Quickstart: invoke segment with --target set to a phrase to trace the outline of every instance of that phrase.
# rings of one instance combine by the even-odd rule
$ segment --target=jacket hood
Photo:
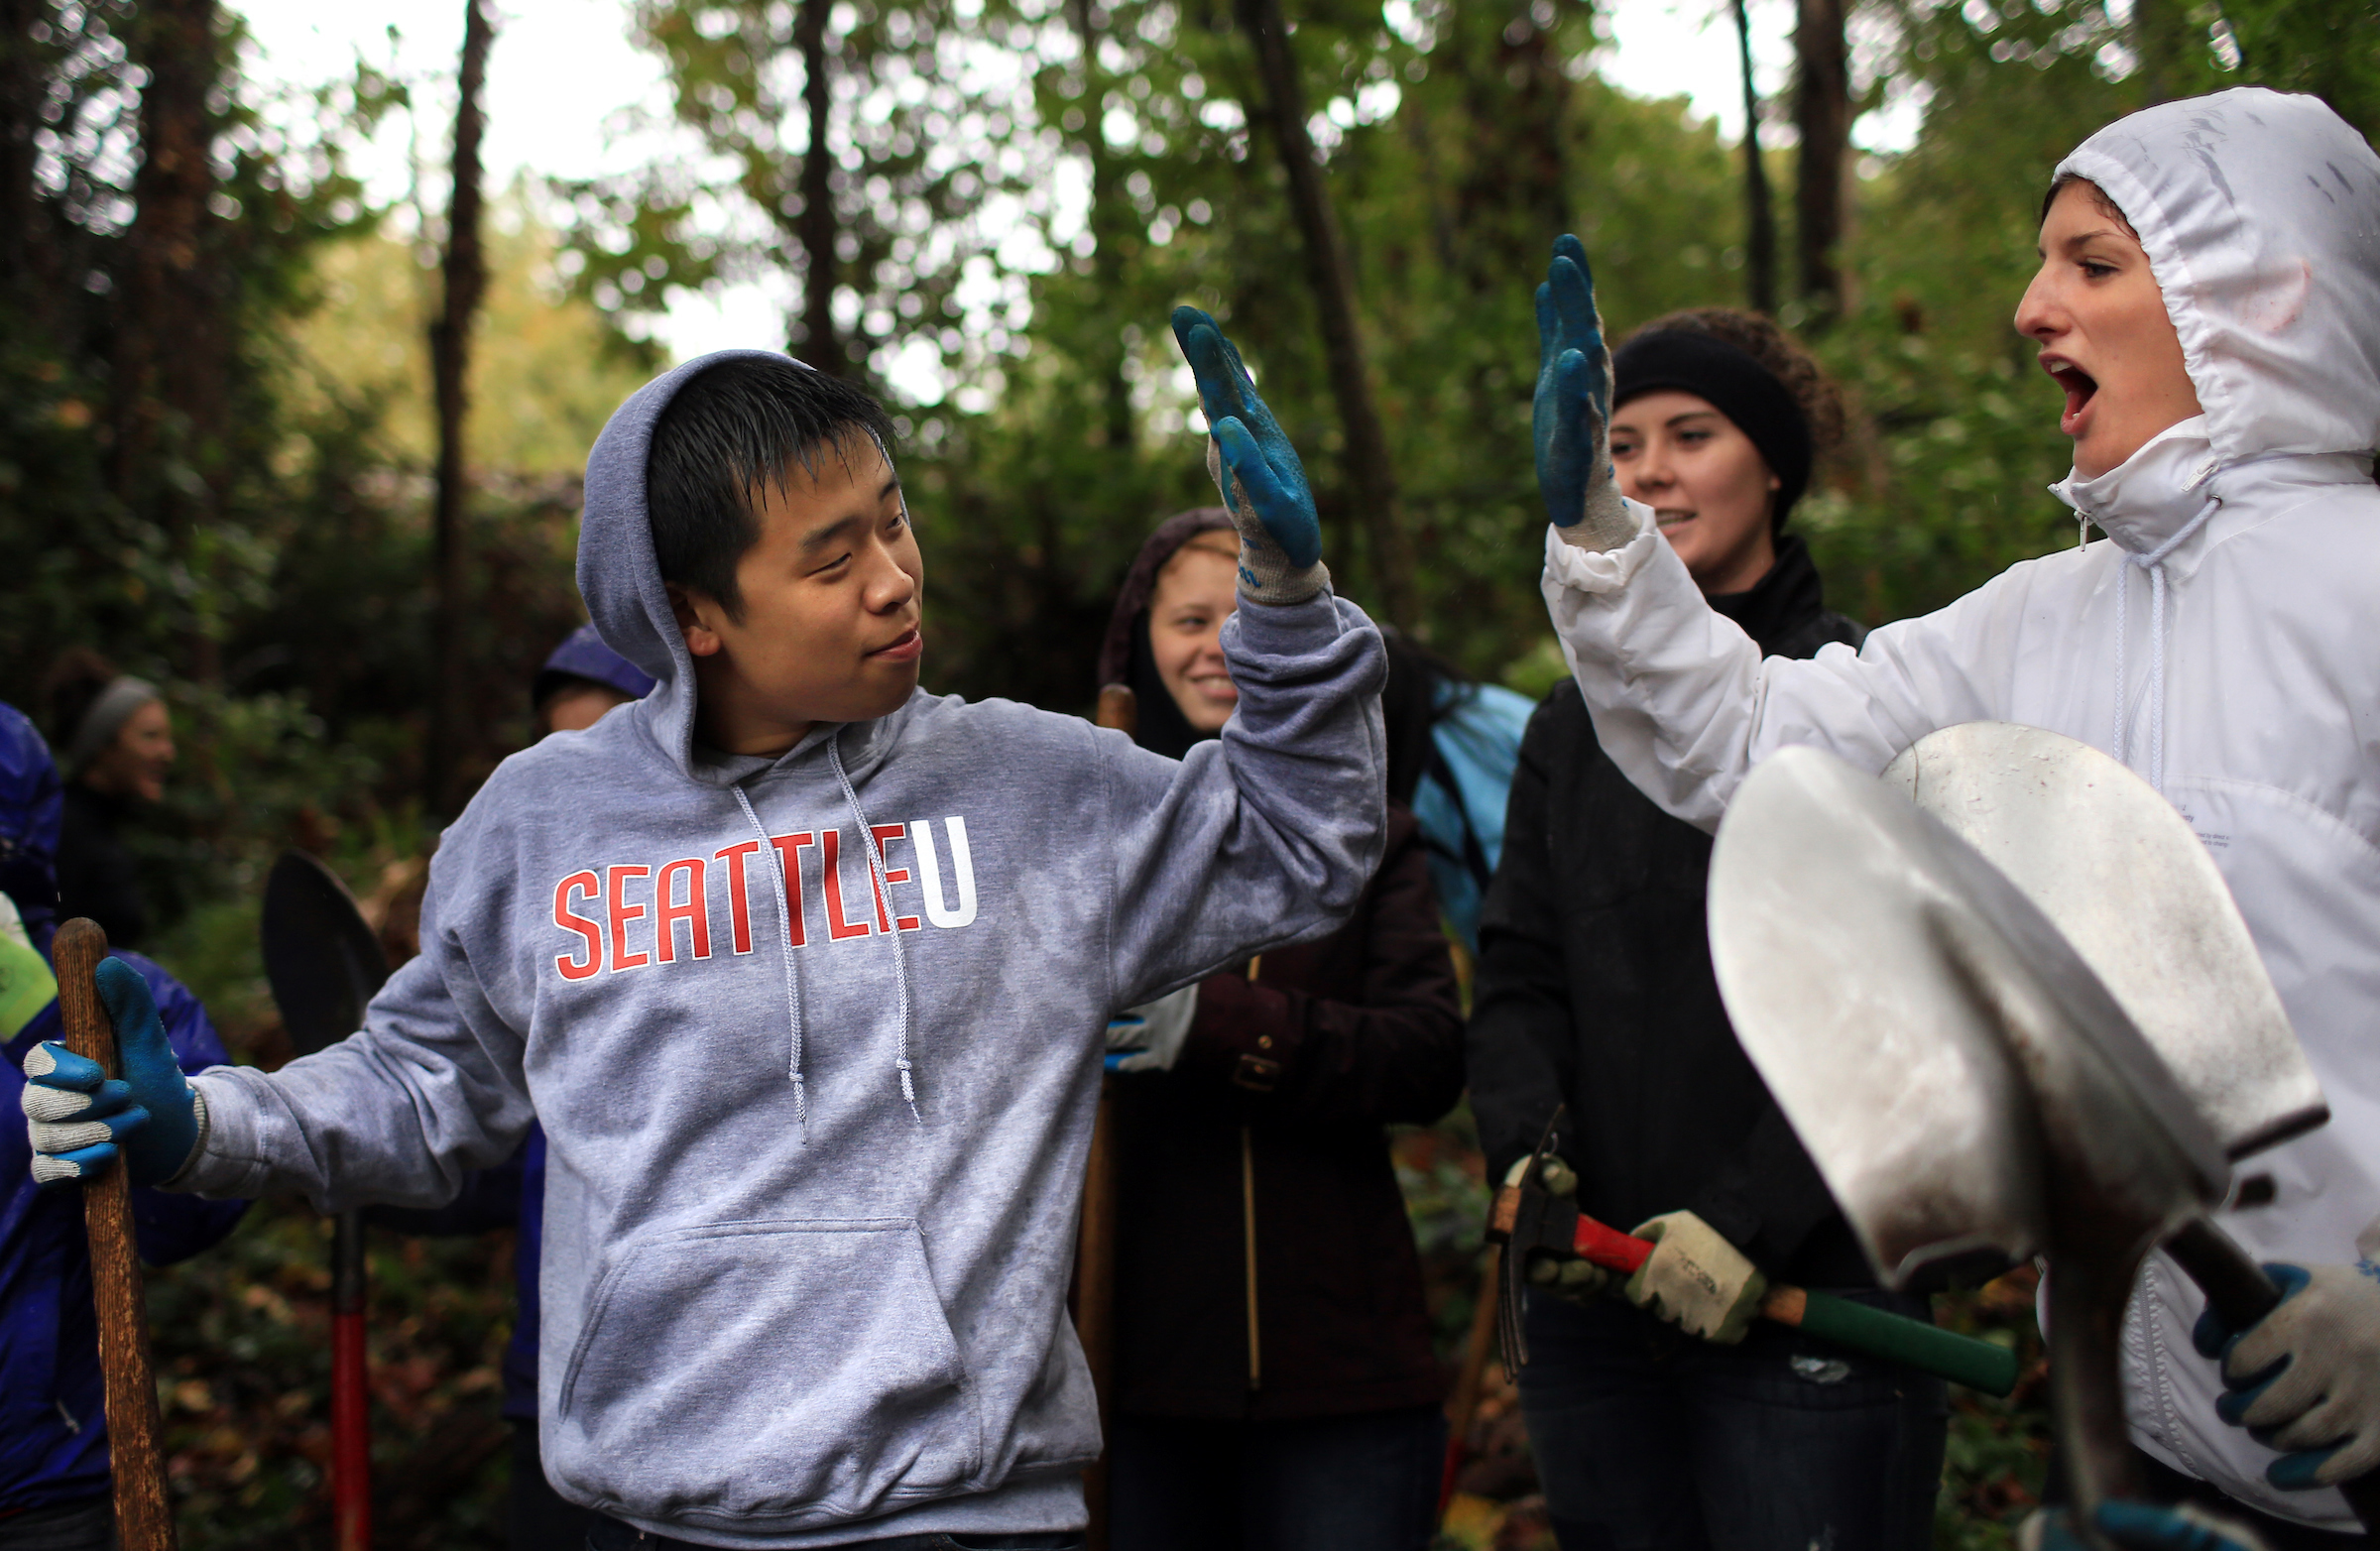
[[[57,913],[56,857],[60,830],[62,788],[60,774],[48,745],[30,720],[12,706],[0,704],[0,891],[10,897],[37,945],[45,948]]]
[[[1193,746],[1215,735],[1198,733],[1183,716],[1157,671],[1146,629],[1146,613],[1160,570],[1191,538],[1203,533],[1233,530],[1234,524],[1226,508],[1204,507],[1177,513],[1160,524],[1143,542],[1118,592],[1099,659],[1098,687],[1121,682],[1133,690],[1136,710],[1134,737],[1139,746],[1178,760]]]
[[[2314,97],[2244,87],[2144,109],[2097,132],[2060,164],[2056,173],[2089,179],[2107,194],[2137,230],[2177,329],[2218,463],[2298,454],[2368,453],[2380,445],[2380,156],[2333,111]]]
[[[638,390],[614,413],[591,450],[586,470],[583,516],[576,564],[577,582],[595,629],[607,647],[656,681],[647,700],[654,736],[681,770],[690,770],[695,694],[691,657],[684,646],[659,572],[650,525],[647,479],[653,429],[678,391],[694,376],[720,362],[747,357],[787,357],[762,350],[728,350],[706,354],[675,367]]]

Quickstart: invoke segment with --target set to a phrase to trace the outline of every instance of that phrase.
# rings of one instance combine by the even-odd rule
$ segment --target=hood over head
[[[573,630],[548,656],[533,682],[532,705],[537,707],[573,680],[586,680],[618,691],[633,700],[641,698],[653,689],[655,679],[604,644],[594,625],[583,625]]]
[[[2144,109],[2098,131],[2060,164],[2056,175],[2087,179],[2107,194],[2137,231],[2178,332],[2218,463],[2280,455],[2371,452],[2380,446],[2380,156],[2327,106],[2311,96],[2244,87]]]
[[[787,358],[776,352],[736,349],[709,353],[677,366],[638,390],[613,414],[589,454],[575,577],[591,619],[604,644],[656,681],[650,697],[654,734],[681,769],[690,769],[696,693],[691,662],[660,576],[650,525],[647,478],[653,431],[659,418],[686,382],[712,365],[743,357]]]
[[[1100,655],[1097,687],[1123,682],[1134,691],[1137,714],[1135,740],[1144,748],[1178,759],[1204,737],[1189,725],[1158,676],[1148,639],[1146,612],[1160,571],[1181,547],[1199,534],[1235,529],[1228,510],[1218,506],[1190,509],[1167,518],[1146,537],[1120,587]]]
[[[36,946],[46,950],[58,910],[55,863],[60,828],[62,788],[59,771],[48,745],[30,719],[10,705],[0,704],[0,891],[10,897]]]

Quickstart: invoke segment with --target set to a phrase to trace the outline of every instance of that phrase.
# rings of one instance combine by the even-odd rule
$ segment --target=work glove
[[[2248,1528],[2193,1505],[2165,1506],[2120,1499],[2101,1502],[2091,1517],[2104,1538],[2129,1551],[2268,1551],[2262,1539]],[[2059,1508],[2035,1512],[2020,1525],[2017,1541],[2020,1551],[2086,1551],[2082,1540],[2075,1534],[2067,1509]]]
[[[96,976],[99,993],[116,1032],[123,1079],[105,1079],[101,1067],[56,1041],[42,1041],[26,1056],[22,1106],[28,1119],[34,1179],[42,1185],[93,1176],[124,1150],[134,1185],[160,1184],[179,1173],[197,1152],[205,1128],[203,1104],[181,1072],[147,985],[131,966],[113,957],[101,961]]]
[[[1632,1229],[1632,1236],[1653,1242],[1655,1250],[1622,1288],[1628,1300],[1653,1315],[1717,1345],[1739,1343],[1758,1313],[1766,1288],[1765,1278],[1742,1253],[1693,1212],[1681,1211],[1660,1215]]]
[[[1320,561],[1322,534],[1300,459],[1255,390],[1238,352],[1207,312],[1181,305],[1171,315],[1178,344],[1193,371],[1210,433],[1207,461],[1240,537],[1239,591],[1244,599],[1272,605],[1307,601],[1329,586],[1329,574]]]
[[[2301,1491],[2338,1485],[2380,1466],[2380,1265],[2364,1257],[2349,1265],[2267,1264],[2264,1269],[2283,1290],[2283,1302],[2261,1320],[2236,1333],[2209,1308],[2194,1329],[2194,1344],[2202,1356],[2217,1360],[2228,1391],[2215,1407],[2224,1422],[2245,1427],[2256,1440],[2284,1453],[2266,1469],[2267,1479],[2279,1489]]]
[[[1538,1250],[1530,1252],[1524,1269],[1527,1281],[1584,1307],[1611,1288],[1615,1279],[1611,1271],[1583,1258]],[[1575,1199],[1578,1180],[1574,1169],[1558,1156],[1548,1156],[1540,1163],[1539,1181],[1550,1194],[1565,1199]],[[1530,1161],[1525,1157],[1512,1164],[1503,1181],[1506,1186],[1519,1186]]]
[[[1611,361],[1601,328],[1587,256],[1578,238],[1566,234],[1556,240],[1547,281],[1537,289],[1535,302],[1540,344],[1540,367],[1534,395],[1532,419],[1538,484],[1552,524],[1567,541],[1592,550],[1614,550],[1637,536],[1638,523],[1625,509],[1609,454]]]
[[[1107,1025],[1108,1069],[1121,1072],[1170,1071],[1185,1041],[1196,1014],[1198,986],[1195,982],[1153,1002],[1136,1007],[1115,1016]]]

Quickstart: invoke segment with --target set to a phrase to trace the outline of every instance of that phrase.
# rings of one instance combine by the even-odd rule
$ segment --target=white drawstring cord
[[[797,981],[792,949],[793,917],[788,903],[782,860],[774,854],[774,843],[741,783],[732,788],[741,808],[762,840],[761,859],[770,872],[779,915],[780,934],[779,955],[782,966],[790,1033],[789,1077],[796,1090],[797,1123],[806,1146],[806,1089],[803,1068],[803,1033]]]
[[[2119,763],[2127,763],[2128,734],[2126,658],[2128,564],[2146,570],[2152,582],[2151,670],[2149,686],[2151,726],[2150,782],[2161,793],[2163,789],[2165,742],[2164,725],[2165,615],[2167,580],[2161,565],[2168,555],[2206,523],[2221,504],[2220,495],[2210,495],[2198,514],[2159,546],[2146,554],[2125,554],[2117,576],[2115,731],[2112,750]]]
[[[922,1125],[912,1079],[912,1064],[909,1057],[910,995],[897,913],[892,911],[882,859],[871,825],[839,758],[840,727],[826,745],[829,762],[859,827],[861,843],[867,859],[878,905],[884,913],[879,916],[892,936],[895,965],[898,1005],[897,1050],[896,1065],[902,1095],[916,1123]]]

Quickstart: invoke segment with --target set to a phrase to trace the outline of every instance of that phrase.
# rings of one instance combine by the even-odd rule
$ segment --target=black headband
[[[1663,390],[1689,393],[1708,401],[1748,437],[1780,482],[1772,510],[1772,528],[1779,528],[1809,482],[1814,456],[1813,434],[1806,416],[1786,384],[1750,354],[1724,340],[1696,330],[1667,329],[1630,338],[1613,356],[1613,410],[1638,397]]]

